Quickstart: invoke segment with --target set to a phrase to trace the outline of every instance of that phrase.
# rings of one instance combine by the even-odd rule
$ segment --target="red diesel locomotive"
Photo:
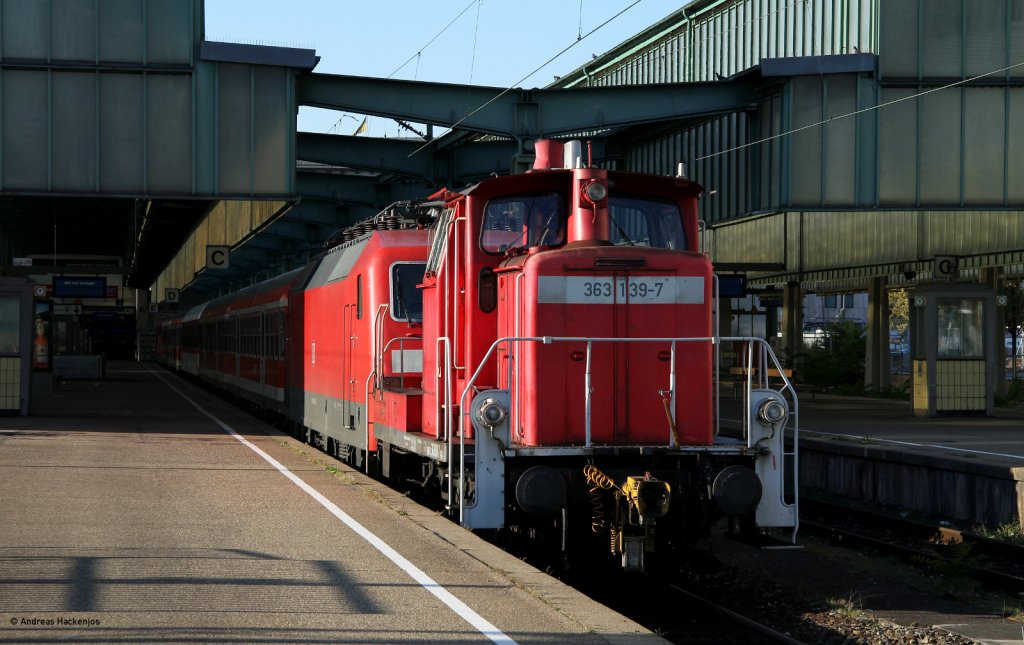
[[[343,239],[305,267],[191,309],[163,323],[157,349],[163,361],[283,417],[294,434],[359,468],[392,480],[415,483],[443,499],[454,518],[469,529],[501,529],[549,539],[572,562],[610,561],[632,571],[673,562],[721,516],[737,517],[746,528],[797,530],[794,477],[796,473],[795,430],[787,449],[783,430],[796,411],[796,397],[787,380],[779,391],[768,388],[765,376],[775,355],[758,339],[723,339],[716,336],[714,279],[710,262],[700,249],[696,204],[701,188],[690,180],[582,167],[578,141],[564,145],[565,168],[552,167],[564,144],[539,141],[535,168],[525,174],[490,178],[461,192],[441,191],[421,202],[401,203],[343,232]],[[741,346],[746,360],[741,435],[731,439],[717,435],[717,355],[722,339]]]

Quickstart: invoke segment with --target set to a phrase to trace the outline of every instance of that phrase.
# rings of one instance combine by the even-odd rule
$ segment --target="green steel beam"
[[[299,132],[296,141],[296,158],[300,160],[364,170],[376,171],[426,180],[431,176],[432,156],[426,149],[423,154],[414,154],[424,142],[408,139],[391,139]]]
[[[519,146],[511,140],[470,141],[437,152],[418,139],[392,139],[299,132],[297,138],[297,159],[418,179],[428,186],[457,185],[478,180],[493,173],[508,174]]]
[[[748,109],[756,102],[757,94],[753,79],[707,83],[671,84],[563,89],[514,89],[308,73],[297,79],[296,95],[300,105],[347,111],[510,137],[521,141],[542,137]]]

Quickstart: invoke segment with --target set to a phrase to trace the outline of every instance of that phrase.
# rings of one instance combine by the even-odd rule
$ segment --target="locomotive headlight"
[[[597,180],[593,180],[585,185],[583,192],[583,199],[593,205],[594,205],[606,199],[608,195],[608,187],[603,183]]]
[[[484,425],[492,428],[501,425],[505,420],[507,416],[507,410],[503,403],[493,398],[488,398],[482,402],[477,412],[477,419]]]
[[[757,417],[760,422],[764,424],[774,426],[784,422],[788,415],[788,410],[785,404],[781,400],[774,398],[768,398],[761,402],[757,410]]]

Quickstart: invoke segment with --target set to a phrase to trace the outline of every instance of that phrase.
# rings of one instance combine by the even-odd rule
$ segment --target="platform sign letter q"
[[[230,262],[230,247],[219,245],[208,245],[206,248],[206,267],[209,269],[228,269]]]

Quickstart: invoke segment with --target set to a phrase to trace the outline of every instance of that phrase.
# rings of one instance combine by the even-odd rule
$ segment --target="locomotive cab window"
[[[421,322],[423,317],[422,291],[416,287],[423,281],[426,264],[421,262],[405,262],[392,264],[390,277],[391,307],[391,317],[398,321]]]
[[[564,243],[567,216],[560,197],[556,192],[536,195],[519,195],[512,197],[493,199],[486,206],[480,240],[481,249],[487,253],[498,254],[525,248],[541,246],[554,246]]]
[[[683,250],[687,250],[687,241],[678,204],[672,201],[623,196],[612,196],[609,201],[609,212],[611,241],[617,245],[650,247]]]

